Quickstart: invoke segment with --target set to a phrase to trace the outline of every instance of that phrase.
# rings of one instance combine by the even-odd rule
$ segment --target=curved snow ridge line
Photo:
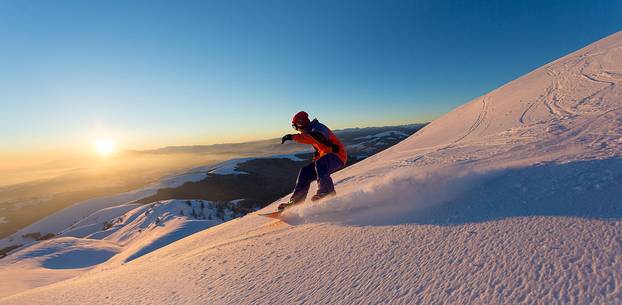
[[[15,253],[10,255],[4,260],[0,262],[0,266],[7,267],[14,264],[32,262],[37,266],[49,269],[76,269],[92,267],[107,260],[122,251],[121,247],[115,243],[110,241],[96,240],[68,237],[61,237],[45,241],[23,249]]]
[[[581,137],[593,132],[592,126],[597,126],[594,134],[596,139],[602,139],[608,134],[603,132],[603,126],[602,119],[606,122],[612,122],[606,116],[612,113],[615,113],[622,110],[622,106],[617,108],[610,109],[591,118],[574,127],[564,130],[562,130],[558,137],[554,137],[543,141],[536,142],[537,147],[546,147],[550,150],[558,149],[559,150],[565,150],[569,145],[577,143],[582,144]],[[616,127],[616,125],[611,126],[606,124],[604,129],[608,130]],[[622,150],[618,154],[609,156],[607,157],[613,157],[622,155]],[[622,127],[622,122],[617,123],[617,128]],[[591,152],[597,155],[599,153],[598,149]],[[588,147],[592,147],[582,143]],[[619,113],[617,117],[621,116]]]
[[[587,74],[582,71],[581,75],[587,79],[594,82],[610,85],[615,85],[615,82],[613,81],[608,81],[600,80],[594,77]]]
[[[610,91],[614,89],[615,83],[608,83],[610,84],[581,99],[573,106],[575,110],[578,110],[582,105],[586,104],[592,100],[596,97],[604,94],[608,91]],[[586,78],[592,80],[587,75],[583,74],[581,75]]]
[[[85,237],[95,232],[102,230],[107,223],[137,208],[141,207],[141,204],[128,204],[123,204],[102,209],[95,212],[86,217],[57,234],[60,236]]]
[[[475,131],[484,121],[486,117],[487,111],[487,105],[486,100],[487,96],[483,96],[481,100],[482,106],[482,110],[479,112],[477,117],[472,125],[467,130],[464,135],[457,139],[458,140],[452,141],[455,143],[461,141]]]
[[[558,82],[560,77],[560,73],[551,69],[550,67],[546,67],[545,70],[548,75],[552,78],[549,85],[548,85],[544,94],[540,96],[539,101],[548,109],[549,113],[556,116],[560,118],[565,116],[564,111],[554,102],[556,98],[552,97],[558,86]]]
[[[562,77],[558,77],[553,80],[552,88],[548,96],[548,100],[551,106],[555,111],[558,117],[565,118],[576,115],[578,114],[569,107],[566,107],[560,104],[560,92],[562,87],[561,83]]]
[[[519,123],[524,124],[525,124],[525,118],[530,111],[532,110],[535,105],[537,105],[537,102],[530,102],[528,107],[524,110],[519,119]]]
[[[556,95],[560,87],[560,78],[562,77],[562,73],[554,70],[550,67],[546,67],[545,70],[547,76],[551,78],[550,80],[546,79],[549,83],[546,88],[544,93],[539,96],[536,100],[536,103],[544,105],[550,114],[558,118],[565,118],[569,116],[574,114],[572,111],[563,107],[558,104],[558,99]]]

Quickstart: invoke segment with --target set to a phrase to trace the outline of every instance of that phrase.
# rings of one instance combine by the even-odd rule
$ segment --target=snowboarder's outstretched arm
[[[292,139],[292,135],[290,134],[288,134],[282,137],[282,141],[281,144],[283,144],[287,141],[291,141]]]
[[[318,132],[309,132],[311,133],[293,134],[288,134],[282,137],[282,144],[287,141],[291,141],[292,140],[302,144],[308,144],[312,145],[318,143],[330,147],[334,153],[339,153],[339,146],[335,144],[330,142],[322,133]]]

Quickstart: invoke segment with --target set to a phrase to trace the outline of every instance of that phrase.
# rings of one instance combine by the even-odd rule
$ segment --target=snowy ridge
[[[401,138],[408,137],[408,134],[405,133],[400,131],[387,131],[385,132],[377,133],[377,134],[360,137],[353,139],[356,140],[364,140],[375,139],[384,137],[388,137]]]
[[[231,219],[236,216],[231,210],[208,201],[198,200],[170,200],[143,205],[133,204],[108,208],[93,214],[61,233],[59,237],[39,242],[23,248],[9,255],[0,262],[1,267],[0,276],[4,288],[0,290],[0,295],[12,293],[25,287],[34,287],[74,277],[107,261],[109,265],[126,263],[169,244],[184,237]],[[19,271],[27,271],[24,275]],[[130,209],[125,213],[121,212]]]
[[[94,233],[102,230],[111,220],[121,216],[126,213],[139,207],[140,207],[140,204],[124,204],[121,205],[103,209],[96,212],[81,220],[67,228],[58,234],[60,236],[69,236],[82,238]]]
[[[28,245],[34,242],[31,239],[23,238],[24,234],[37,232],[43,235],[48,233],[57,234],[71,226],[73,224],[96,212],[107,208],[122,205],[143,198],[156,194],[157,190],[162,188],[179,186],[187,182],[203,180],[209,170],[199,171],[194,170],[182,174],[167,176],[160,181],[144,188],[116,195],[92,199],[76,203],[62,210],[48,216],[32,224],[1,240],[0,241],[0,248],[16,244]]]
[[[355,303],[426,304],[541,304],[574,303],[622,304],[622,205],[622,32],[610,36],[536,70],[448,113],[401,143],[335,174],[338,196],[316,204],[303,204],[285,212],[283,222],[251,214],[189,236],[118,267],[114,258],[94,272],[4,298],[0,304],[75,304],[134,303],[138,304]],[[151,281],[166,273],[166,281]],[[276,202],[261,212],[275,210]]]
[[[110,213],[127,211],[131,206],[131,202],[155,195],[159,189],[179,187],[185,183],[199,181],[206,178],[208,174],[228,175],[247,174],[238,170],[237,166],[241,163],[260,158],[238,158],[212,165],[197,167],[184,172],[180,174],[170,175],[144,188],[116,195],[92,199],[76,203],[69,207],[48,216],[24,228],[0,241],[0,249],[12,245],[27,245],[38,242],[22,236],[31,233],[39,233],[43,235],[50,233],[56,235],[70,227],[73,232],[64,232],[64,236],[72,236],[83,237],[82,233],[75,229],[80,227],[87,232],[101,225],[94,223],[90,223],[92,228],[84,227],[86,222],[91,222],[85,219],[94,213]],[[269,156],[264,158],[284,158],[296,161],[302,161],[296,155],[300,153],[294,153]]]
[[[356,144],[347,145],[347,148],[350,155],[356,157],[367,157],[371,155],[375,152],[380,148],[385,147],[389,143],[396,141],[402,140],[408,137],[409,135],[401,131],[394,130],[386,131],[374,134],[355,138],[353,140]]]

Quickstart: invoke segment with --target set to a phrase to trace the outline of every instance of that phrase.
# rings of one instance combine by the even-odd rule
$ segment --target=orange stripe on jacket
[[[333,152],[331,147],[323,144],[319,142],[312,136],[305,133],[301,133],[292,135],[292,139],[298,143],[307,144],[313,145],[319,153],[319,155],[313,159],[314,161],[320,158],[325,155]],[[329,136],[328,141],[339,146],[339,151],[337,155],[343,163],[345,165],[347,161],[347,153],[344,145],[336,136],[333,132],[329,130]]]

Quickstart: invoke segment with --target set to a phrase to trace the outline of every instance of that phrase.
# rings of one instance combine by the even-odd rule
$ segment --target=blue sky
[[[3,110],[0,115],[0,146],[5,154],[67,149],[79,150],[101,137],[112,137],[123,148],[137,149],[163,146],[239,141],[277,136],[291,131],[289,121],[296,111],[304,109],[333,128],[410,123],[430,120],[535,68],[622,29],[622,1],[162,1],[0,1],[0,102]]]

